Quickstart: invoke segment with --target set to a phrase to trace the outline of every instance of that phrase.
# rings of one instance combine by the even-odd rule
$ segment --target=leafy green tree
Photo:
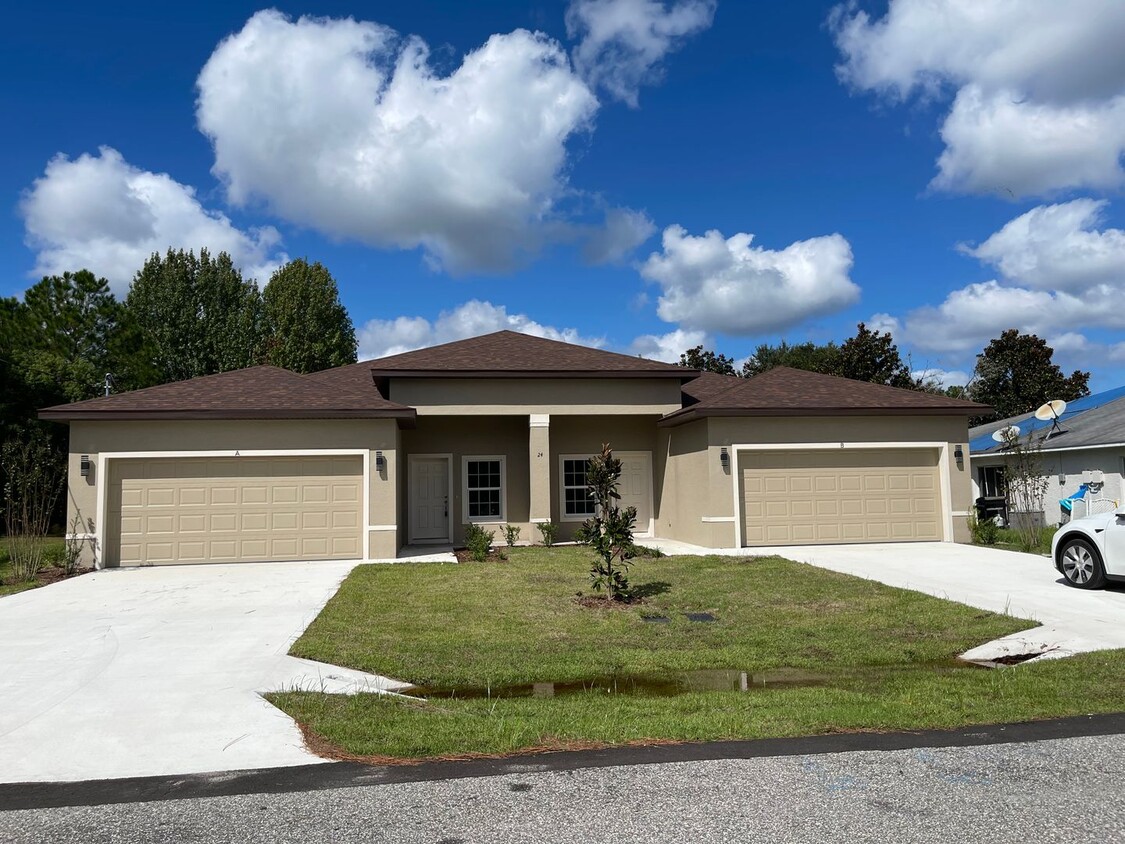
[[[272,276],[263,294],[264,335],[264,362],[302,373],[307,373],[356,362],[357,342],[353,324],[339,297],[336,281],[325,267],[318,262],[310,265],[305,259],[296,259],[279,268]]]
[[[725,375],[736,375],[733,359],[723,354],[710,350],[705,350],[703,345],[699,345],[682,353],[678,365],[693,369]]]
[[[174,381],[251,366],[258,362],[262,343],[262,298],[255,282],[244,280],[228,254],[222,251],[214,260],[205,248],[196,257],[194,252],[170,249],[164,257],[154,254],[137,274],[125,302],[130,317],[140,333],[144,356],[151,367],[155,383]]]
[[[922,382],[913,376],[908,366],[903,361],[890,333],[869,330],[861,321],[857,326],[857,333],[840,346],[836,358],[834,374],[846,378],[908,389],[919,389]]]
[[[596,505],[595,516],[584,521],[577,534],[578,541],[592,548],[598,556],[589,571],[594,591],[605,591],[609,600],[618,601],[628,600],[631,596],[627,573],[635,553],[633,530],[636,518],[636,509],[630,506],[622,510],[619,504],[620,496],[617,488],[622,471],[621,461],[614,457],[609,444],[603,444],[601,453],[593,456],[588,460],[586,477],[590,496]]]
[[[744,363],[741,374],[744,377],[752,377],[778,366],[783,366],[825,374],[832,374],[837,370],[840,348],[833,342],[821,345],[809,341],[792,345],[783,340],[778,345],[760,344],[750,358]]]
[[[990,405],[995,413],[970,420],[973,425],[1014,416],[1035,410],[1040,404],[1053,399],[1073,400],[1089,394],[1088,381],[1091,373],[1076,370],[1067,376],[1053,360],[1054,350],[1044,340],[1033,334],[1022,334],[1016,329],[1009,329],[991,341],[977,357],[973,378],[968,387],[968,397],[974,401]]]

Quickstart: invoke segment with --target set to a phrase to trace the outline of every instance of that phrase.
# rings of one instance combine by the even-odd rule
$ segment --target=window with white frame
[[[466,456],[463,460],[465,519],[470,522],[485,521],[505,521],[505,460],[503,456]]]
[[[583,520],[595,514],[595,503],[590,496],[587,484],[587,470],[589,458],[582,456],[562,456],[561,461],[561,507],[563,520]]]

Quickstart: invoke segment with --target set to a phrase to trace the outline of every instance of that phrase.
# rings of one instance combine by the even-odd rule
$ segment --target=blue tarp
[[[1125,386],[1081,398],[1067,403],[1067,408],[1059,418],[1059,425],[1065,428],[1067,422],[1085,412],[1121,398],[1125,396]],[[1042,430],[1049,430],[1053,424],[1052,420],[1039,420],[1032,415],[1015,423],[1021,429],[1021,437],[1025,437],[1032,432]],[[998,445],[990,433],[973,438],[969,444],[970,453],[984,452]]]
[[[1077,492],[1067,497],[1060,500],[1060,506],[1062,510],[1068,513],[1072,512],[1074,501],[1085,498],[1089,490],[1088,484],[1082,483]]]

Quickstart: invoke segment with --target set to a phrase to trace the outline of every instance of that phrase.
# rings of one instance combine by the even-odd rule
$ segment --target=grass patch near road
[[[290,653],[436,687],[503,686],[527,683],[578,681],[603,675],[659,675],[705,668],[755,672],[781,668],[809,669],[828,678],[822,685],[749,691],[692,692],[666,697],[615,695],[591,691],[559,697],[434,698],[424,703],[370,695],[342,696],[299,691],[273,694],[268,699],[331,743],[353,754],[409,758],[480,753],[507,753],[531,748],[663,740],[701,740],[799,735],[835,731],[913,729],[1032,719],[1120,709],[1125,696],[1125,651],[993,671],[952,665],[954,655],[991,639],[1035,626],[1030,622],[778,558],[678,557],[639,560],[631,579],[647,596],[641,604],[607,609],[589,609],[576,603],[576,592],[588,590],[589,553],[582,548],[512,548],[509,561],[500,563],[368,565],[356,568]],[[684,612],[711,612],[715,623],[690,623]],[[645,623],[647,614],[668,617],[667,624]]]
[[[270,694],[268,699],[330,743],[358,756],[411,759],[484,754],[507,754],[530,750],[663,741],[700,741],[797,736],[839,732],[914,730],[1033,720],[1088,713],[1121,711],[1125,694],[1125,651],[1110,651],[995,670],[966,668],[941,673],[922,668],[877,676],[841,674],[834,687],[787,688],[755,692],[712,692],[648,698],[590,692],[562,698],[441,699],[415,703],[369,694],[351,696],[310,693]]]

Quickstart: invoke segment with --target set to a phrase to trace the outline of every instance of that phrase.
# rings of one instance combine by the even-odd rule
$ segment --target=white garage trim
[[[743,544],[743,526],[744,522],[739,491],[740,479],[739,454],[743,451],[801,451],[855,449],[870,450],[920,450],[933,449],[938,451],[938,465],[940,482],[941,504],[943,512],[943,542],[953,542],[953,516],[951,498],[951,482],[948,464],[948,442],[913,441],[909,442],[838,442],[804,443],[733,444],[729,447],[732,454],[732,499],[734,512],[735,540],[734,547],[741,548]]]
[[[95,536],[95,566],[99,569],[104,568],[105,531],[105,514],[108,507],[109,479],[107,463],[111,460],[140,459],[242,457],[303,457],[358,456],[362,458],[362,523],[370,523],[370,449],[303,449],[259,450],[228,449],[224,450],[117,452],[98,453],[96,483],[98,488],[97,497]],[[370,531],[374,526],[368,524],[362,532],[363,559],[370,559]]]

